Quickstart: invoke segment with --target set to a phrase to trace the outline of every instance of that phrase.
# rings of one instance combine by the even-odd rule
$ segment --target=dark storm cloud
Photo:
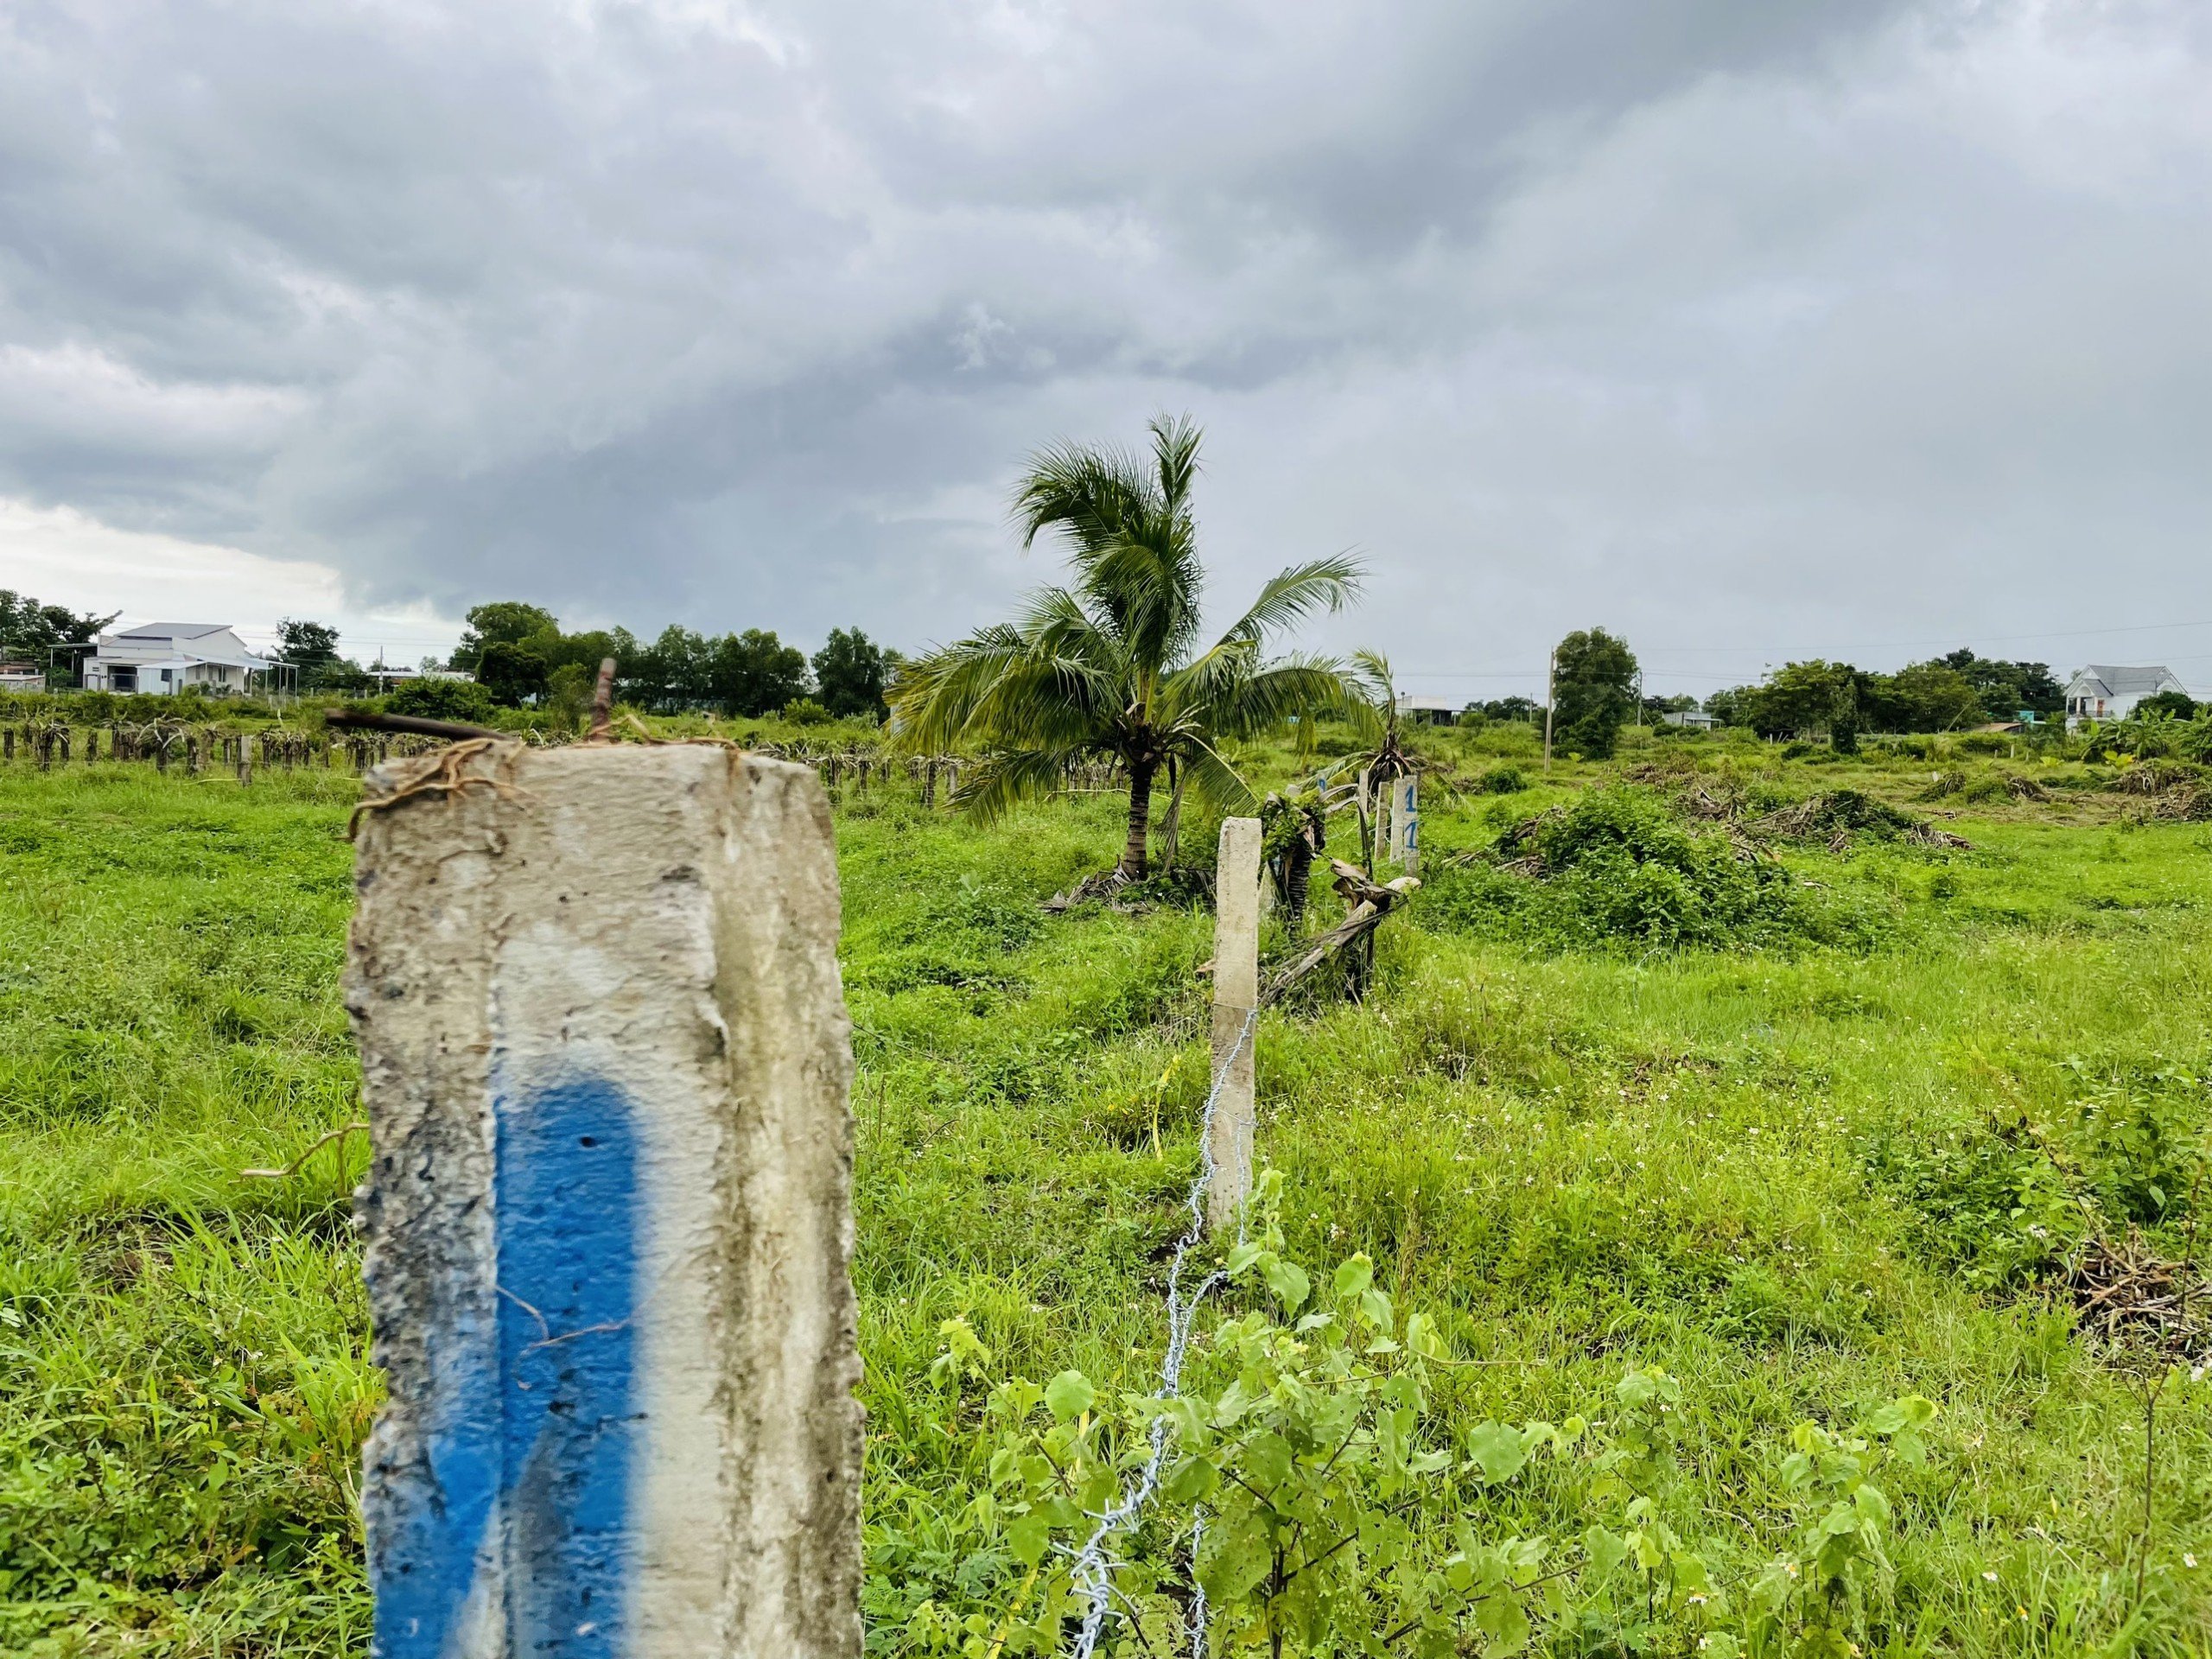
[[[2111,596],[2060,607],[2132,621],[2131,583],[2212,618],[2203,560],[2212,332],[2197,292],[2211,248],[2208,44],[2197,7],[1670,3],[957,5],[517,4],[3,5],[0,3],[0,492],[129,525],[334,563],[365,602],[530,594],[578,616],[821,632],[849,619],[906,645],[971,626],[1030,578],[1003,528],[1003,487],[1023,452],[1055,435],[1128,438],[1154,408],[1191,408],[1211,430],[1205,526],[1226,576],[1243,584],[1284,559],[1359,544],[1378,575],[1355,632],[1470,691],[1534,658],[1559,628],[1601,620],[1630,628],[1656,671],[1718,682],[1770,655],[1956,630],[2050,627],[2054,588],[2090,575]]]

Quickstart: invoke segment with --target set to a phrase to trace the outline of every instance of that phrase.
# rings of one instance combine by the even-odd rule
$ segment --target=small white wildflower
[[[1995,1570],[1986,1570],[1982,1575],[1986,1581],[1993,1583],[1998,1581],[1999,1575]]]

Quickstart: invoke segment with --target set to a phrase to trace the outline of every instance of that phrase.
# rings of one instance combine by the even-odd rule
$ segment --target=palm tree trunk
[[[1302,836],[1293,841],[1285,854],[1287,874],[1283,904],[1289,931],[1294,936],[1300,932],[1310,888],[1310,878],[1313,851]]]
[[[1170,804],[1163,823],[1163,852],[1159,868],[1164,875],[1176,868],[1179,857],[1179,823],[1188,773],[1171,757],[1168,766],[1172,783]]]
[[[1117,869],[1125,880],[1141,880],[1147,873],[1147,838],[1150,798],[1155,763],[1129,764],[1129,799],[1128,837]]]

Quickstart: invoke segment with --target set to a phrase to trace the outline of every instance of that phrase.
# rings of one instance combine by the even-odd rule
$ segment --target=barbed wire
[[[1176,1245],[1167,1281],[1168,1340],[1161,1370],[1161,1398],[1176,1399],[1194,1318],[1200,1303],[1227,1277],[1219,1269],[1209,1274],[1185,1300],[1180,1291],[1181,1276],[1187,1255],[1205,1236],[1205,1201],[1217,1173],[1212,1154],[1211,1129],[1221,1096],[1238,1055],[1255,1028],[1258,1009],[1248,1011],[1234,1043],[1217,1064],[1200,1121],[1200,1166],[1185,1201],[1192,1220]],[[1098,1522],[1090,1539],[1075,1554],[1071,1582],[1089,1603],[1073,1652],[1075,1659],[1092,1659],[1109,1605],[1113,1566],[1109,1544],[1113,1534],[1135,1522],[1157,1491],[1166,1446],[1167,1420],[1155,1414],[1149,1431],[1149,1456],[1136,1481],[1124,1489],[1120,1503],[1092,1517]],[[1204,1654],[1205,1616],[1204,1590],[1197,1588],[1196,1558],[1203,1525],[1202,1517],[1192,1534],[1192,1583],[1196,1590],[1192,1615],[1194,1656]],[[1243,1243],[1243,1219],[1239,1216],[1239,1243]]]

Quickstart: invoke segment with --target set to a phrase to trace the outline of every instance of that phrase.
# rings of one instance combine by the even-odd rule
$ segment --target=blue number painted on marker
[[[461,1328],[431,1333],[436,1397],[426,1415],[428,1468],[418,1471],[401,1515],[386,1516],[376,1578],[375,1659],[452,1659],[487,1526],[504,1527],[505,1653],[516,1659],[619,1659],[628,1564],[630,1473],[639,1429],[635,1382],[637,1141],[630,1105],[614,1087],[584,1081],[496,1105],[497,1329]]]

